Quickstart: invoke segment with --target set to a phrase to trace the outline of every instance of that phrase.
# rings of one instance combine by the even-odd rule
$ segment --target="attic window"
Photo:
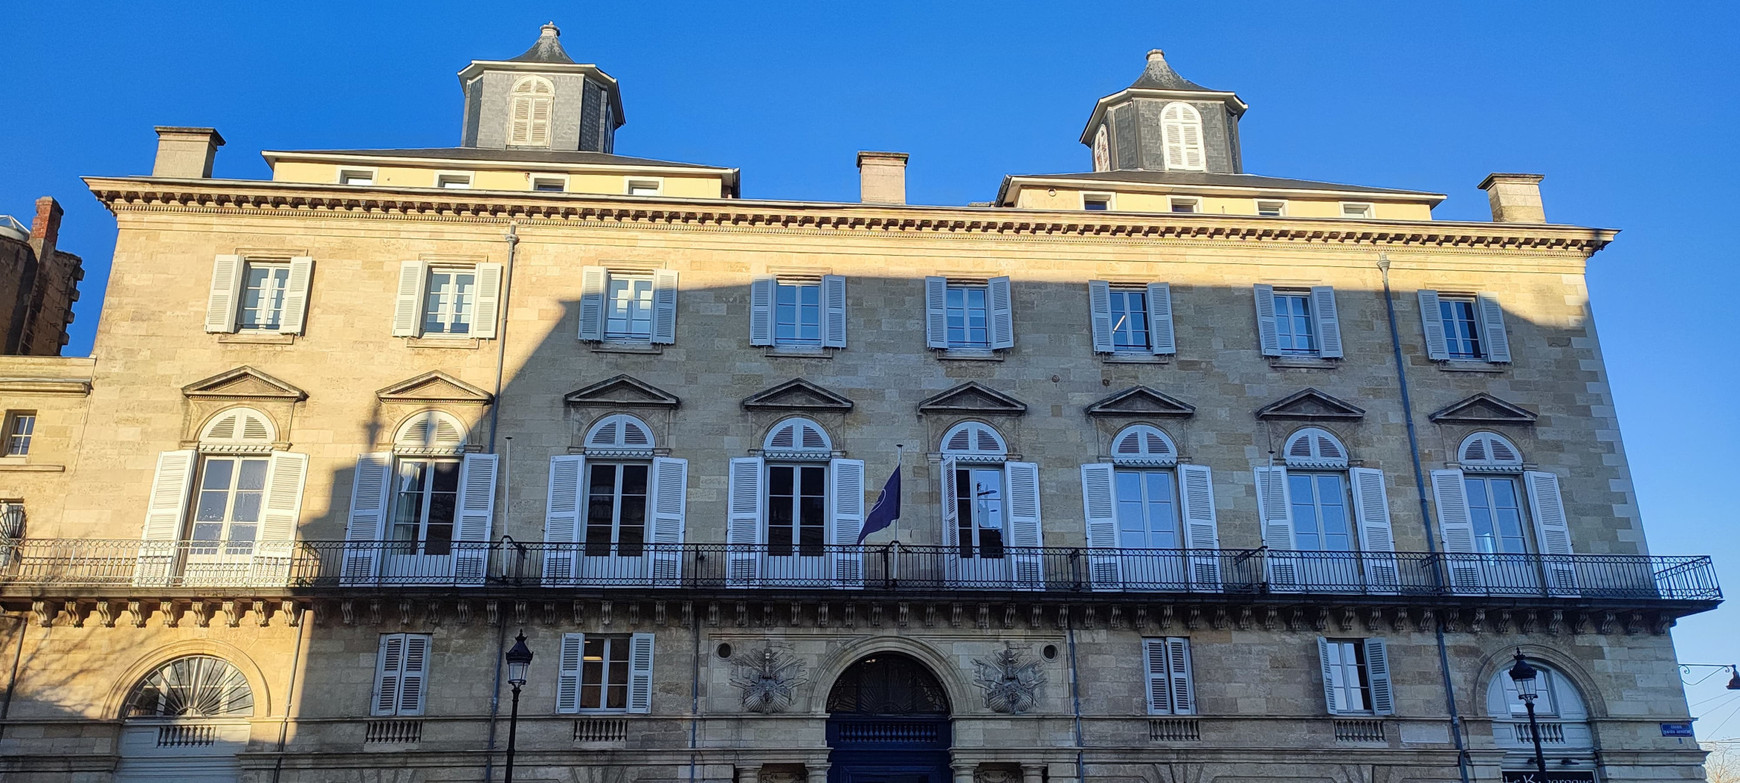
[[[565,178],[552,176],[537,176],[532,178],[532,190],[542,192],[565,192],[567,184]]]
[[[548,147],[550,143],[550,127],[553,97],[553,86],[549,80],[538,76],[528,76],[517,82],[512,90],[509,135],[509,144],[516,146]]]
[[[1257,201],[1257,214],[1261,216],[1279,217],[1285,215],[1286,207],[1286,201],[1274,200],[1276,201]]]
[[[1094,211],[1109,211],[1112,207],[1112,202],[1113,198],[1111,194],[1095,193],[1082,194],[1083,206],[1083,210]]]
[[[472,176],[468,173],[439,173],[436,177],[436,187],[446,189],[469,189],[472,185]]]
[[[1343,202],[1341,205],[1343,217],[1368,219],[1373,217],[1373,205],[1370,203],[1356,202]]]
[[[1174,213],[1195,213],[1200,212],[1200,200],[1195,198],[1179,198],[1175,197],[1170,199],[1170,211]]]
[[[341,169],[337,181],[342,185],[363,186],[374,185],[375,171],[371,169]]]
[[[658,180],[651,180],[631,179],[627,181],[626,190],[627,195],[636,196],[656,196],[661,195],[662,187],[662,182]]]

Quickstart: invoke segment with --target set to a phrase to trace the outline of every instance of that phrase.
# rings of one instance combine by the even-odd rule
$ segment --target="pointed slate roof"
[[[1216,92],[1215,91],[1184,79],[1166,62],[1163,51],[1157,48],[1149,51],[1147,55],[1147,64],[1141,76],[1130,85],[1129,89],[1157,89],[1162,90]]]
[[[1307,388],[1262,407],[1254,413],[1258,419],[1285,419],[1315,421],[1328,420],[1355,420],[1363,418],[1364,410],[1313,388]]]
[[[288,383],[248,366],[241,366],[181,387],[185,397],[196,398],[260,399],[303,400],[307,398],[306,392]]]
[[[1481,392],[1451,404],[1429,415],[1429,420],[1435,422],[1478,424],[1534,424],[1539,415],[1520,406],[1505,401],[1487,393]]]
[[[1028,406],[1014,398],[986,387],[979,383],[970,381],[933,396],[920,403],[917,407],[918,413],[960,413],[994,415],[1020,415],[1026,412]]]
[[[809,411],[848,411],[855,405],[850,399],[801,378],[796,378],[757,393],[743,400],[741,405],[748,410],[763,409]]]
[[[1194,406],[1143,385],[1137,385],[1116,393],[1087,406],[1085,410],[1086,415],[1100,417],[1188,417],[1194,413]]]
[[[573,65],[575,61],[569,57],[559,42],[560,30],[552,20],[542,26],[539,38],[526,52],[509,60],[511,62],[523,62]]]
[[[393,384],[376,392],[377,398],[384,402],[462,402],[486,404],[491,401],[492,395],[487,391],[441,371],[433,371]]]
[[[564,397],[565,404],[572,406],[616,406],[677,407],[680,403],[679,397],[625,374],[621,374],[571,392]]]

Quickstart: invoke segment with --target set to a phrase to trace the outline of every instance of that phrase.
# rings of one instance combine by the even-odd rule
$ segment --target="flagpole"
[[[896,444],[897,452],[897,463],[895,471],[897,474],[902,467],[903,459],[903,444]],[[894,529],[893,542],[897,543],[899,540],[899,519],[897,516],[893,525]]]

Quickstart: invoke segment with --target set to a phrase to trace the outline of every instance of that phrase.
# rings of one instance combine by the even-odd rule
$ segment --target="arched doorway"
[[[831,750],[828,783],[949,783],[950,711],[947,695],[941,683],[922,663],[899,653],[879,653],[862,658],[840,675],[829,692],[827,737]]]
[[[232,783],[240,777],[236,754],[245,748],[249,734],[249,720],[254,714],[254,696],[245,676],[230,663],[215,657],[199,655],[174,659],[156,668],[134,686],[126,702],[120,746],[120,762],[114,778],[121,783],[153,783],[158,781],[182,783]]]

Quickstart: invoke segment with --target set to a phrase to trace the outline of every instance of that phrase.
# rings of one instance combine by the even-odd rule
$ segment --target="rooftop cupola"
[[[1248,106],[1234,93],[1209,89],[1183,78],[1168,64],[1161,49],[1150,50],[1142,75],[1127,88],[1098,100],[1080,141],[1092,150],[1094,171],[1129,170],[1242,173],[1237,123]]]
[[[552,22],[543,25],[538,38],[527,51],[509,60],[475,60],[459,73],[465,101],[461,146],[494,149],[545,149],[555,151],[613,152],[615,131],[625,122],[617,81],[595,65],[575,62],[561,45],[559,28]]]

